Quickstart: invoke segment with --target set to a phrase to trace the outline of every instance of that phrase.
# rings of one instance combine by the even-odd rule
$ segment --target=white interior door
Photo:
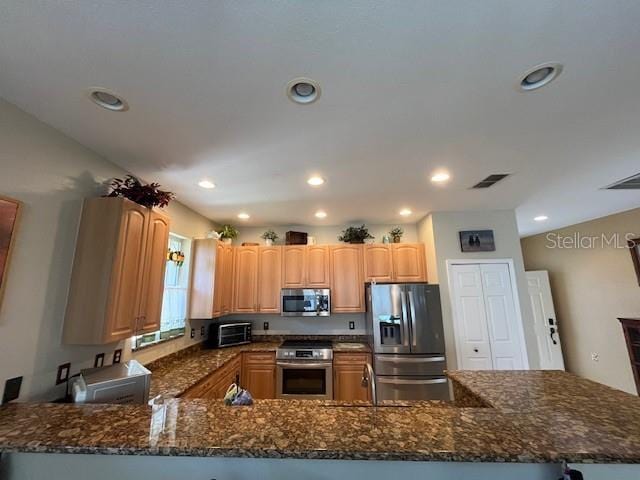
[[[516,313],[508,264],[480,264],[481,273],[489,335],[491,345],[493,364],[493,368],[497,370],[515,370],[524,368],[523,353],[523,345],[521,344],[518,326],[519,317]]]
[[[456,332],[459,363],[458,368],[469,370],[492,370],[493,366],[482,283],[482,279],[479,265],[453,265],[450,272],[453,289],[452,296],[455,307]]]
[[[509,265],[505,263],[483,263],[481,264],[452,264],[449,271],[456,337],[456,345],[458,349],[459,368],[472,370],[485,369],[522,369],[527,368],[521,331],[520,316],[517,311],[511,279]]]
[[[562,348],[560,338],[558,331],[557,320],[552,298],[549,279],[547,271],[526,271],[529,296],[533,312],[535,329],[540,359],[540,365],[542,369],[565,370],[562,352]]]

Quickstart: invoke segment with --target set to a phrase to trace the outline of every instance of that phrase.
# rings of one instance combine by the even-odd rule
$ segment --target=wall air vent
[[[635,190],[640,189],[640,173],[623,179],[605,187],[603,189],[622,190]]]
[[[472,187],[474,189],[488,188],[510,175],[511,174],[493,174],[488,176],[484,179]]]

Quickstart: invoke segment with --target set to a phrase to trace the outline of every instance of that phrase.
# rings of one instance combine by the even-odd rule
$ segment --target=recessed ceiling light
[[[207,189],[211,189],[215,188],[216,185],[212,182],[208,180],[203,180],[198,183],[198,185],[201,187]]]
[[[315,213],[315,217],[321,219],[325,218],[327,217],[327,213],[324,211],[320,210]]]
[[[433,174],[431,178],[431,181],[435,183],[441,183],[445,182],[450,179],[450,174],[446,172],[438,172],[434,174]]]
[[[412,211],[409,209],[405,208],[405,209],[400,210],[399,214],[402,216],[408,216],[412,214]]]
[[[300,77],[292,80],[287,84],[286,91],[287,96],[293,101],[300,104],[308,104],[312,103],[318,99],[320,95],[320,86],[313,80],[308,78]]]
[[[536,90],[548,84],[559,76],[563,69],[562,65],[558,63],[547,63],[538,65],[530,69],[520,78],[519,85],[520,90],[525,91],[531,91]]]
[[[128,103],[121,97],[112,91],[99,87],[93,87],[88,90],[88,94],[91,101],[103,108],[108,110],[121,112],[129,109]]]
[[[242,212],[238,214],[237,217],[242,220],[247,220],[251,217],[250,216],[248,213]]]
[[[541,215],[534,217],[534,220],[538,222],[546,221],[548,218],[548,216],[544,215]]]
[[[312,186],[319,186],[325,183],[325,179],[319,176],[311,176],[307,181],[308,184]]]

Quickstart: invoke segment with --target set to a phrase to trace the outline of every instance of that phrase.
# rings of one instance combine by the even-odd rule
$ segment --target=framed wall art
[[[7,274],[12,248],[15,242],[16,230],[18,220],[21,206],[19,201],[6,197],[0,196],[0,305],[1,305],[4,289],[7,279]]]
[[[495,251],[494,233],[493,230],[474,230],[470,231],[459,231],[461,250],[463,252],[484,252]]]

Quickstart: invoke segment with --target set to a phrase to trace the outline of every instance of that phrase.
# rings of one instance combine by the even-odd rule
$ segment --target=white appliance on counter
[[[148,403],[151,377],[151,372],[134,359],[127,362],[97,368],[83,369],[73,386],[73,401],[77,403],[112,403],[125,404],[129,403],[144,404]]]

